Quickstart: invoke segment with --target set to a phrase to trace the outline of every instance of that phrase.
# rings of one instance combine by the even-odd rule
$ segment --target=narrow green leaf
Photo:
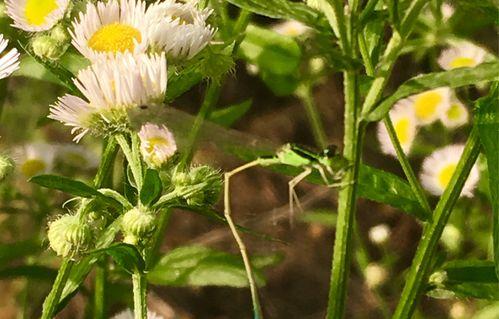
[[[147,275],[149,282],[158,285],[181,286],[216,286],[247,287],[248,283],[244,265],[240,257],[223,252],[200,246],[186,246],[175,249],[163,256],[151,271]],[[279,258],[271,258],[264,261],[260,259],[256,264],[263,267],[271,265],[279,261]],[[256,269],[256,280],[259,285],[264,285],[265,281],[261,272],[261,267]]]
[[[96,197],[102,197],[103,195],[93,188],[84,183],[80,181],[73,180],[69,178],[63,176],[51,175],[39,175],[32,177],[29,181],[38,185],[51,189],[59,190],[72,195],[87,198]]]
[[[247,113],[250,108],[252,104],[252,100],[248,99],[240,103],[233,105],[220,109],[215,110],[211,112],[208,119],[213,122],[224,127],[228,127],[232,126],[235,122],[241,118]]]
[[[97,250],[91,253],[93,255],[97,255],[106,254],[113,258],[114,261],[129,274],[133,274],[137,270],[142,272],[145,268],[145,264],[143,259],[137,249],[132,245],[127,244],[123,243],[117,243],[119,244],[114,244],[108,247]]]
[[[484,153],[487,159],[489,181],[489,185],[493,215],[493,241],[495,265],[497,275],[499,278],[499,86],[497,83],[493,86],[491,94],[484,98],[477,101],[476,119],[475,119]]]
[[[279,34],[273,31],[253,25],[249,25],[246,30],[246,35],[240,46],[239,53],[248,61],[258,66],[261,71],[271,73],[277,75],[286,75],[295,72],[299,66],[302,53],[298,43],[291,37]]]
[[[312,26],[317,25],[325,25],[320,23],[322,16],[319,12],[315,10],[303,3],[284,0],[228,0],[230,3],[254,13],[272,18],[281,19],[287,19],[296,20]]]
[[[151,169],[147,169],[144,180],[142,188],[140,192],[140,200],[144,205],[148,205],[152,204],[157,201],[161,194],[162,190],[162,184],[161,179],[157,170]]]
[[[443,268],[446,273],[447,277],[446,282],[470,282],[493,283],[499,283],[498,277],[496,276],[494,268],[494,264],[492,261],[470,260],[457,260],[446,263]]]
[[[363,118],[368,121],[378,121],[384,117],[395,103],[399,100],[409,96],[415,94],[431,89],[446,86],[453,88],[480,83],[486,81],[493,81],[499,78],[499,61],[495,61],[482,64],[473,68],[459,68],[448,71],[435,73],[431,73],[415,77],[407,81],[398,88],[395,93],[380,103],[373,111],[368,114],[363,114]]]

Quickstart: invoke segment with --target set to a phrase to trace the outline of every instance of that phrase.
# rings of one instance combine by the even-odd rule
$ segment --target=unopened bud
[[[443,284],[447,279],[447,274],[446,272],[442,270],[443,271],[437,271],[430,275],[429,279],[429,283],[432,285],[439,287],[441,287]]]
[[[32,48],[34,53],[39,57],[43,59],[54,60],[58,59],[62,55],[58,48],[59,44],[53,39],[48,35],[41,35],[36,37],[32,41]]]
[[[389,239],[390,235],[390,227],[385,224],[380,224],[375,226],[370,229],[368,235],[370,240],[374,243],[380,245],[384,244]]]
[[[386,280],[388,274],[387,273],[386,269],[380,265],[375,263],[370,263],[365,269],[364,274],[367,286],[372,289],[377,287],[383,284]]]
[[[141,208],[133,208],[124,214],[122,221],[122,229],[124,236],[124,241],[131,244],[136,244],[140,241],[146,240],[153,232],[155,228],[155,217],[153,213]]]
[[[449,252],[456,252],[458,251],[461,244],[462,238],[462,236],[460,230],[455,226],[451,224],[449,224],[445,226],[440,240],[441,242]]]
[[[64,257],[73,257],[88,249],[92,238],[91,229],[86,223],[82,222],[78,216],[72,215],[64,215],[57,220],[50,223],[48,233],[48,238],[51,248],[55,251],[57,255]]]
[[[65,28],[61,25],[56,25],[50,32],[50,37],[60,45],[62,45],[68,43],[70,39],[70,37],[68,33],[66,28]]]
[[[4,181],[13,171],[14,169],[14,163],[12,159],[6,155],[0,155],[0,182]]]

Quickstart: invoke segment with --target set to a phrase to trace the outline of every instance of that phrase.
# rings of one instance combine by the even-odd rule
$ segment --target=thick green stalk
[[[58,274],[53,285],[51,290],[49,294],[44,301],[41,319],[52,319],[54,316],[59,303],[60,297],[69,275],[74,262],[68,258],[64,258],[59,269]]]
[[[343,156],[351,162],[352,166],[345,175],[343,182],[346,186],[340,190],[338,200],[338,217],[337,221],[330,283],[328,307],[326,318],[331,319],[335,318],[338,319],[343,318],[347,288],[347,284],[351,258],[353,221],[356,209],[356,203],[357,181],[361,159],[361,148],[363,133],[363,128],[359,126],[357,115],[357,104],[358,96],[356,75],[351,72],[346,72],[344,81],[345,85],[345,123],[344,146]]]
[[[312,91],[310,84],[307,83],[300,86],[297,91],[296,94],[301,100],[305,108],[307,115],[308,120],[311,127],[314,138],[316,145],[322,149],[327,148],[327,138],[319,112],[315,103]]]
[[[94,290],[93,307],[93,319],[106,319],[105,312],[105,299],[106,273],[106,263],[101,264],[103,265],[98,265],[95,270]]]
[[[132,274],[133,294],[135,319],[147,319],[147,310],[146,291],[147,287],[146,278],[144,274],[137,270]]]
[[[429,220],[432,216],[432,210],[429,204],[424,191],[415,174],[401,146],[391,120],[387,114],[383,120],[385,126],[387,130],[392,143],[396,151],[397,157],[400,164],[406,176],[415,196],[421,206],[424,210],[425,216],[426,214]]]
[[[453,209],[455,204],[459,197],[469,174],[479,154],[480,146],[477,130],[473,128],[460,160],[450,181],[439,201],[433,215],[433,220],[425,226],[422,238],[419,244],[408,275],[406,281],[400,300],[393,317],[395,319],[408,319],[412,317],[423,286],[431,270],[432,258],[435,253],[439,239]]]

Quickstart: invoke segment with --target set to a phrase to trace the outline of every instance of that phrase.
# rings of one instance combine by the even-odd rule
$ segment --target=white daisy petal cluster
[[[151,166],[155,168],[159,168],[171,158],[175,154],[177,147],[173,134],[169,131],[167,127],[163,125],[160,126],[152,123],[146,123],[141,128],[138,134],[140,139],[140,150],[145,161]]]
[[[134,319],[134,314],[132,310],[128,309],[119,313],[112,317],[112,319]],[[147,317],[149,319],[164,319],[163,317],[153,312],[148,310]]]
[[[173,0],[159,1],[146,7],[145,1],[139,0],[111,0],[107,2],[88,3],[85,13],[80,13],[79,18],[73,22],[73,29],[71,33],[73,44],[82,54],[90,60],[94,60],[103,55],[108,56],[126,52],[137,54],[153,51],[153,52],[164,51],[169,58],[182,59],[189,59],[201,51],[211,40],[216,30],[205,22],[213,10],[207,9],[201,10],[197,8],[195,2],[179,3]]]
[[[7,13],[14,21],[14,27],[30,32],[39,32],[49,30],[63,18],[66,12],[70,0],[5,0]]]
[[[442,194],[450,181],[459,161],[464,149],[464,145],[450,145],[435,151],[428,157],[424,160],[420,177],[423,187],[429,192],[434,195],[439,196]],[[472,169],[462,191],[461,196],[471,197],[479,179],[479,171],[477,166],[475,164]]]
[[[143,54],[135,56],[131,54],[119,54],[111,58],[102,57],[90,66],[79,72],[74,82],[86,99],[67,94],[60,98],[55,104],[51,106],[49,118],[59,121],[73,128],[71,133],[76,134],[75,141],[79,141],[86,133],[93,130],[96,134],[103,129],[126,129],[128,121],[126,111],[137,106],[161,103],[164,99],[167,83],[167,69],[165,53],[151,56]]]
[[[155,50],[161,50],[167,53],[168,56],[175,59],[191,58],[201,51],[211,40],[216,31],[212,26],[208,25],[206,21],[213,11],[210,9],[201,10],[197,9],[194,2],[180,3],[170,0],[154,4],[148,8],[147,19],[150,23],[149,30],[149,39],[151,47]]]
[[[484,62],[489,54],[486,50],[470,42],[461,42],[449,48],[448,48],[443,51],[438,59],[438,63],[442,69],[449,70],[464,67],[474,67]]]
[[[417,133],[419,127],[432,124],[438,120],[440,120],[446,128],[453,129],[468,123],[469,115],[467,108],[455,95],[453,91],[447,87],[441,87],[408,97],[397,102],[389,113],[391,119],[396,133],[403,150],[406,154],[410,153],[411,148]],[[395,148],[392,144],[385,126],[381,121],[378,125],[378,138],[380,142],[383,153],[390,155],[396,156]]]
[[[53,168],[55,158],[57,149],[56,145],[40,142],[27,144],[14,150],[14,159],[16,163],[16,166],[23,175],[27,178],[40,174],[50,172]]]
[[[1,33],[0,36],[0,79],[6,78],[19,68],[19,52],[14,48],[10,50],[4,54],[5,49],[6,50],[9,41],[5,39]]]
[[[311,28],[300,22],[295,20],[289,20],[274,25],[272,28],[274,31],[280,34],[293,37],[297,37],[302,35],[311,30]]]

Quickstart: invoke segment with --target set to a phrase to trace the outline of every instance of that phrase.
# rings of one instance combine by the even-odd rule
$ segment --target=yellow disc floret
[[[44,24],[48,15],[58,8],[57,0],[27,0],[25,8],[25,16],[28,23],[32,25],[39,26]]]
[[[421,119],[424,120],[432,118],[434,116],[438,106],[442,101],[442,97],[440,93],[432,91],[431,92],[421,93],[416,99],[414,104],[416,116]]]
[[[39,159],[28,159],[21,165],[20,169],[23,174],[27,177],[31,177],[45,170],[46,166],[45,162]]]
[[[461,118],[462,112],[461,108],[459,104],[452,104],[447,111],[447,117],[452,120],[456,120]]]
[[[143,39],[139,30],[129,25],[118,23],[112,23],[104,26],[94,33],[88,42],[88,46],[92,49],[99,52],[108,52],[115,53],[128,51],[132,51],[135,47],[135,39],[138,43]]]
[[[458,57],[451,61],[450,65],[452,69],[456,68],[467,67],[472,67],[476,64],[474,59],[467,57]]]
[[[408,143],[410,140],[410,119],[406,118],[401,119],[395,123],[395,130],[397,137],[402,144]]]
[[[445,189],[448,184],[449,183],[454,172],[456,168],[456,164],[449,164],[443,168],[438,175],[438,182],[442,189]]]

